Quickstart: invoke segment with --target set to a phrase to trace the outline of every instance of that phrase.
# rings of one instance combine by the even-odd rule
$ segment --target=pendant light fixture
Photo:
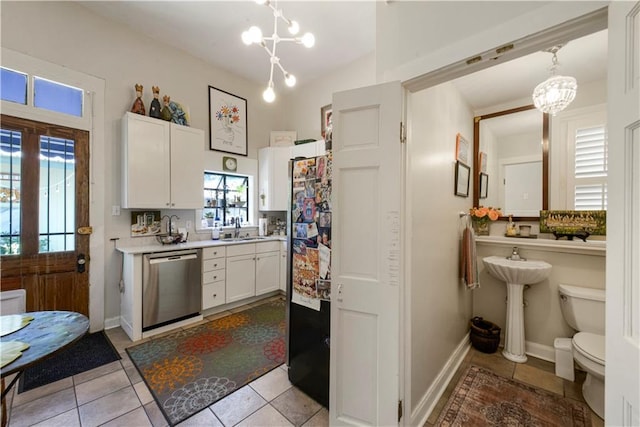
[[[270,58],[270,75],[267,87],[263,94],[263,98],[266,102],[270,103],[274,101],[276,96],[273,82],[274,66],[276,66],[281,70],[286,86],[293,87],[296,83],[296,79],[294,75],[286,71],[280,63],[280,58],[276,56],[277,44],[280,42],[293,42],[304,45],[305,47],[310,48],[315,44],[315,38],[312,33],[307,32],[301,37],[294,37],[286,38],[278,36],[278,20],[282,19],[288,26],[289,33],[294,36],[299,32],[299,24],[295,21],[287,19],[283,14],[281,9],[277,9],[277,0],[275,2],[275,6],[270,0],[256,0],[256,3],[265,5],[272,10],[274,18],[274,27],[272,36],[268,37],[263,37],[262,32],[259,27],[253,26],[242,33],[242,40],[247,45],[258,44],[264,48]],[[272,41],[271,48],[266,43]]]
[[[557,52],[562,48],[562,44],[545,50],[553,54],[552,60],[551,75],[547,80],[537,85],[533,92],[532,96],[535,107],[544,113],[548,113],[553,115],[565,109],[575,98],[577,89],[577,83],[575,78],[568,76],[555,75],[559,64],[557,57]]]

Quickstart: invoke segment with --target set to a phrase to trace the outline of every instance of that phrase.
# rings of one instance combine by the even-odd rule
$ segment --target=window
[[[204,173],[204,193],[203,220],[206,220],[208,227],[212,227],[216,224],[223,226],[227,226],[235,224],[238,219],[241,224],[248,222],[249,204],[249,188],[248,183],[250,179],[246,176],[206,172]]]
[[[2,67],[0,70],[0,75],[1,99],[7,101],[25,105],[27,104],[27,81],[28,75]]]
[[[28,74],[2,67],[0,71],[1,97],[2,100],[65,114],[78,117],[83,117],[83,111],[84,95],[83,90],[75,87],[51,80],[36,76],[30,76]],[[33,96],[28,96],[29,79],[32,78],[33,90]]]
[[[21,185],[20,181],[21,171],[21,133],[2,129],[0,132],[0,209],[2,213],[0,217],[0,254],[16,254],[20,253],[20,229]]]
[[[607,137],[605,125],[591,127],[577,128],[575,132],[574,173],[574,210],[606,210],[607,204]]]

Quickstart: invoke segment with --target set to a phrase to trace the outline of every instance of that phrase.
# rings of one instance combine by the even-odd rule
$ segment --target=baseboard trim
[[[120,326],[120,318],[118,315],[117,317],[109,318],[110,319],[105,319],[104,324],[104,329],[106,330],[115,328]]]
[[[440,398],[470,349],[471,345],[469,337],[469,332],[463,338],[451,355],[433,382],[414,409],[411,414],[411,420],[409,425],[425,425],[427,420]]]
[[[528,355],[554,363],[555,363],[555,351],[554,347],[528,341],[525,341],[525,353]]]

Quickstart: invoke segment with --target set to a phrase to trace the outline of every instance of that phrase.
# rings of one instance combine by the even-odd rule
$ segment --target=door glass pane
[[[41,136],[40,141],[40,167],[39,208],[40,252],[70,251],[75,249],[74,237],[75,223],[75,170],[74,141],[58,138]]]
[[[0,132],[0,254],[4,255],[9,254],[20,254],[20,201],[21,189],[20,185],[21,167],[21,133],[2,129]]]
[[[27,76],[26,74],[11,70],[2,67],[0,70],[0,92],[2,100],[13,102],[26,105],[27,101]]]
[[[83,95],[83,90],[77,88],[37,77],[34,77],[34,103],[35,107],[41,108],[71,115],[82,117]]]

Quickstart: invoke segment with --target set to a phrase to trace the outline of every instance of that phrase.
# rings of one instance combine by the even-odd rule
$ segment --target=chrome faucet
[[[517,247],[513,247],[511,255],[507,257],[507,259],[515,261],[525,261],[526,259],[521,257],[519,254],[519,248]]]
[[[239,238],[240,236],[240,232],[241,228],[240,223],[240,217],[236,217],[235,220],[235,229],[234,236],[235,238]]]

